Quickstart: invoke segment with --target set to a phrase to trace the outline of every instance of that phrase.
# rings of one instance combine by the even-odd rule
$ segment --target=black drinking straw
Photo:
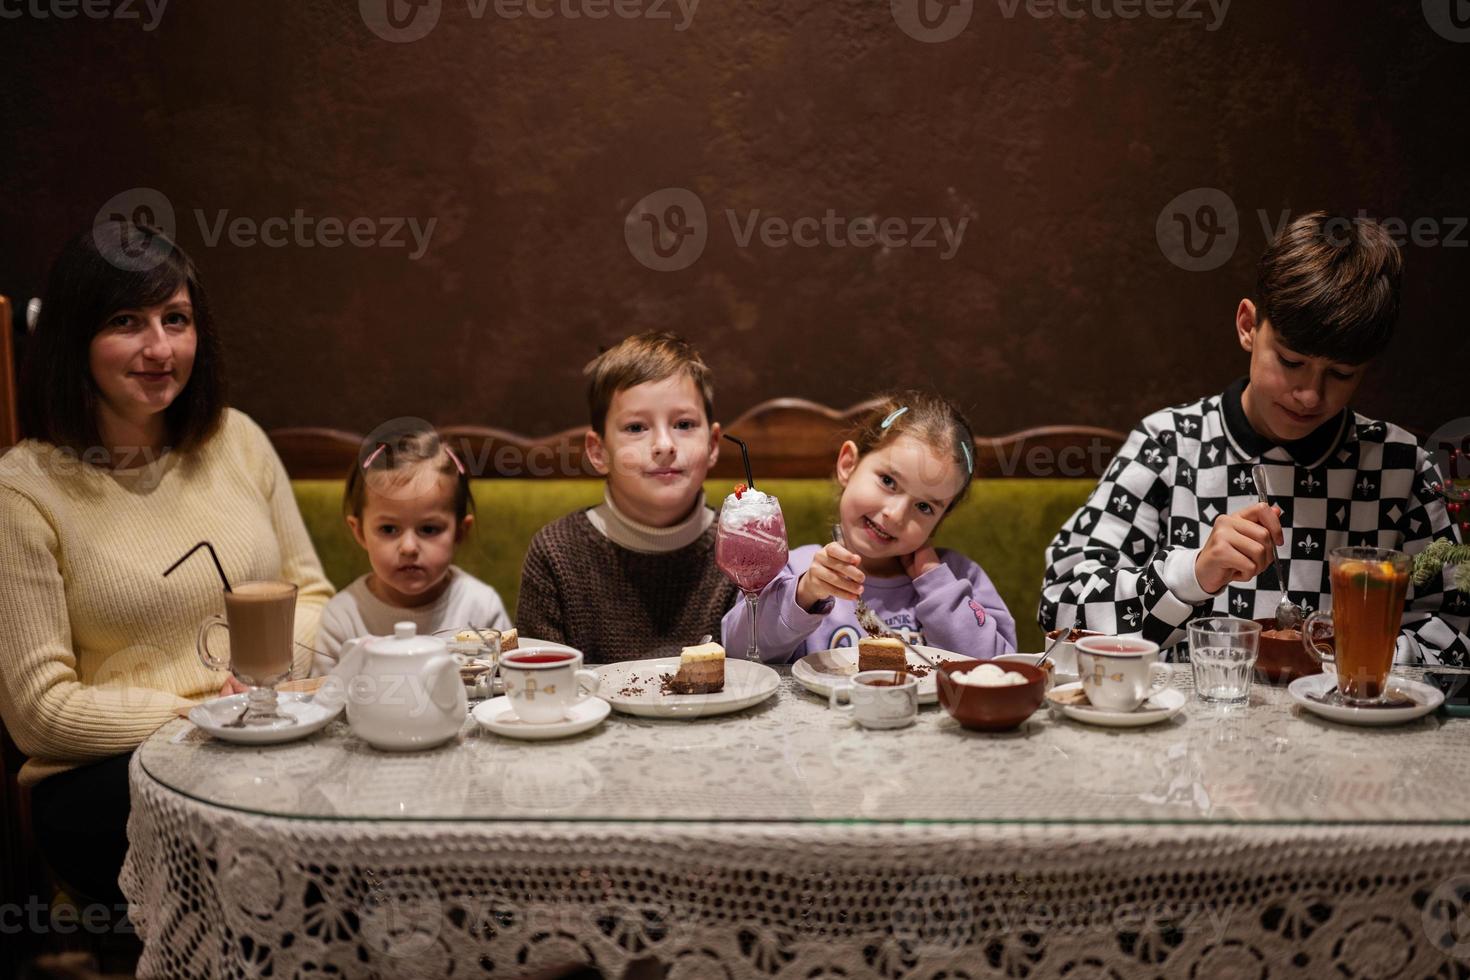
[[[746,483],[748,488],[754,490],[756,486],[753,478],[747,444],[743,440],[725,433],[723,437],[735,443],[740,447],[747,479]]]
[[[205,540],[198,543],[187,551],[184,555],[177,560],[163,573],[164,577],[168,576],[174,571],[186,560],[201,548],[207,548],[213,561],[226,592],[232,592],[232,588],[213,547],[209,541]]]

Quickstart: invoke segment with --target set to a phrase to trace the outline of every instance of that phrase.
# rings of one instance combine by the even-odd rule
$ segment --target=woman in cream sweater
[[[28,758],[19,778],[31,788],[33,825],[40,849],[61,879],[91,898],[118,900],[117,876],[125,852],[130,752],[182,707],[220,691],[222,676],[203,667],[194,650],[199,622],[222,609],[221,584],[209,560],[188,562],[166,580],[162,570],[198,540],[211,540],[231,581],[280,578],[299,585],[295,637],[310,645],[323,606],[332,593],[300,518],[286,473],[262,430],[246,416],[227,407],[219,341],[196,268],[164,234],[118,221],[70,241],[54,263],[21,380],[21,423],[27,438],[0,459],[0,718]],[[312,653],[298,647],[295,674],[306,676]]]

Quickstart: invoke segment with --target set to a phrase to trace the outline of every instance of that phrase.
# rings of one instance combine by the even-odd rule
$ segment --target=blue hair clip
[[[908,411],[908,406],[902,406],[889,414],[880,424],[880,429],[886,430],[893,424],[896,419]]]
[[[972,449],[968,442],[961,441],[961,448],[965,458],[967,469],[967,474],[973,475],[973,454]]]

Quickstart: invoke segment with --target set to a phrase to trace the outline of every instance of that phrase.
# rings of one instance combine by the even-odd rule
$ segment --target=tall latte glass
[[[246,711],[240,723],[244,725],[264,725],[289,720],[278,711],[275,686],[289,676],[293,660],[294,622],[297,588],[296,584],[280,581],[251,581],[238,584],[223,594],[226,616],[210,616],[200,627],[195,647],[201,660],[210,669],[229,672],[249,689]],[[227,628],[230,634],[230,658],[226,661],[214,656],[208,649],[208,633],[217,626]]]
[[[1335,548],[1329,555],[1332,613],[1313,612],[1302,626],[1302,638],[1307,651],[1320,661],[1334,659],[1334,647],[1316,641],[1318,636],[1329,632],[1335,634],[1335,666],[1338,692],[1348,705],[1370,705],[1381,701],[1393,661],[1406,596],[1412,560],[1403,552],[1369,547]]]

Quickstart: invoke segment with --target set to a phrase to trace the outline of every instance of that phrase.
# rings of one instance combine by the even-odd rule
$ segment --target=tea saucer
[[[538,724],[530,724],[522,721],[515,715],[508,697],[500,696],[483,702],[473,707],[472,716],[481,727],[498,735],[525,740],[550,740],[578,734],[596,727],[607,717],[611,710],[609,703],[597,697],[589,696],[574,702],[570,709],[571,717],[564,721]]]
[[[1052,710],[1074,720],[1103,727],[1127,728],[1148,726],[1172,718],[1185,707],[1187,700],[1183,692],[1173,688],[1166,688],[1147,700],[1138,709],[1128,712],[1105,709],[1090,705],[1075,705],[1059,703],[1054,698],[1082,689],[1081,681],[1057,686],[1047,693],[1047,702]]]
[[[1400,676],[1390,675],[1389,682],[1391,687],[1414,702],[1412,706],[1375,708],[1356,707],[1343,704],[1330,704],[1312,700],[1313,696],[1322,697],[1337,686],[1336,674],[1323,673],[1298,678],[1290,683],[1288,691],[1294,701],[1304,709],[1327,719],[1346,724],[1379,727],[1400,724],[1420,718],[1436,710],[1444,700],[1444,694],[1435,687]]]
[[[290,741],[305,737],[323,728],[341,712],[344,702],[319,702],[309,693],[279,691],[277,695],[279,710],[288,720],[262,726],[224,727],[240,715],[248,695],[239,694],[215,698],[193,707],[187,717],[190,722],[216,739],[241,744],[265,745]]]

